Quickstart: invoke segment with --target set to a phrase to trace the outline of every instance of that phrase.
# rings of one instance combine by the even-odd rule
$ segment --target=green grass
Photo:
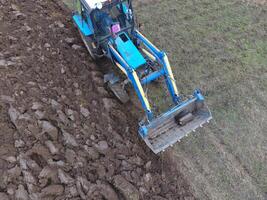
[[[73,8],[73,0],[63,0],[63,1],[69,8]]]
[[[196,135],[192,135],[179,144],[175,148],[177,158],[182,164],[178,164],[182,173],[187,177],[196,193],[200,199],[263,199],[267,192],[267,52],[267,7],[246,4],[240,1],[220,0],[213,1],[209,0],[190,1],[180,0],[163,0],[158,3],[138,8],[138,18],[144,25],[144,32],[151,41],[167,52],[171,61],[179,89],[184,94],[190,94],[195,88],[199,87],[204,91],[206,98],[214,117],[213,123]],[[159,105],[164,103],[159,101]]]

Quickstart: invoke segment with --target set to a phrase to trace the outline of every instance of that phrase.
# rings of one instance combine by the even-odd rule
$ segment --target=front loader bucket
[[[139,133],[142,137],[146,143],[151,149],[156,154],[162,151],[171,146],[191,132],[196,130],[198,127],[202,127],[202,125],[210,121],[212,118],[211,114],[208,108],[204,103],[204,99],[200,102],[198,98],[193,98],[175,107],[166,113],[155,119],[148,124],[140,127]]]

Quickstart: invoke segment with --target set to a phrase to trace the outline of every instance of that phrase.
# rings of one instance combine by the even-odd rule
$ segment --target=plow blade
[[[139,132],[142,135],[143,139],[153,152],[157,154],[162,151],[171,146],[191,132],[196,130],[198,127],[202,127],[205,123],[209,122],[212,118],[211,114],[208,108],[203,101],[199,101],[196,97],[185,102],[181,105],[175,107],[171,110],[159,117],[149,123],[148,125],[140,127]]]

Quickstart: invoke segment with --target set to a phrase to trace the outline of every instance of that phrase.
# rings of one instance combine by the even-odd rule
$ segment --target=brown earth
[[[70,19],[70,13],[55,1],[43,0],[0,0],[0,138],[0,200],[13,199],[21,200],[36,199],[109,199],[113,200],[120,199],[153,199],[157,200],[172,199],[195,199],[192,195],[189,187],[180,173],[175,171],[167,157],[163,155],[159,157],[150,152],[137,135],[137,126],[138,120],[131,114],[134,107],[132,103],[124,106],[120,105],[104,87],[102,67],[109,65],[105,61],[97,66],[91,62]]]

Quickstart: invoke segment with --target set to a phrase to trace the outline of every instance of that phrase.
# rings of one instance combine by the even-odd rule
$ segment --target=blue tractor
[[[139,124],[139,134],[148,146],[154,153],[158,153],[171,146],[188,134],[204,124],[210,121],[212,117],[210,112],[204,101],[204,97],[199,90],[195,90],[189,98],[184,99],[179,95],[170,63],[165,52],[160,50],[151,43],[145,36],[140,33],[136,24],[131,0],[74,0],[74,8],[73,17],[74,23],[77,27],[84,43],[92,58],[97,59],[104,57],[108,58],[113,64],[115,68],[119,69],[127,78],[132,85],[140,101],[146,116]],[[155,112],[149,101],[144,89],[147,85],[158,79],[164,80],[167,87],[169,95],[172,100],[173,104],[166,112],[157,114]],[[109,85],[122,86],[124,84],[118,84],[119,78],[113,74],[108,74],[105,78],[109,83]],[[122,102],[128,101],[126,93],[114,86],[113,91]]]

